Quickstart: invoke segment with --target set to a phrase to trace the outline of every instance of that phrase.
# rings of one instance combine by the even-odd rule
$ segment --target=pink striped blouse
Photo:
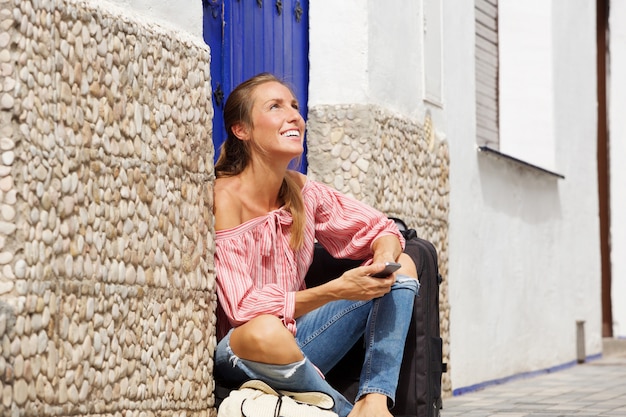
[[[394,222],[378,211],[325,185],[308,179],[302,189],[306,220],[303,246],[295,252],[289,245],[292,219],[291,213],[281,208],[245,222],[237,227],[216,232],[215,268],[217,273],[218,315],[218,338],[222,338],[231,327],[236,327],[261,314],[270,314],[281,318],[288,329],[296,335],[295,314],[295,292],[305,289],[304,277],[312,261],[315,238],[336,258],[369,259],[372,255],[371,245],[376,238],[391,234],[397,235],[404,247],[404,240]]]

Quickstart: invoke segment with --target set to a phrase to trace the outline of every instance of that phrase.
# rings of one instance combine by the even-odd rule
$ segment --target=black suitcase
[[[431,243],[418,237],[413,229],[407,229],[400,220],[395,219],[407,241],[405,251],[415,262],[420,282],[420,290],[414,305],[412,320],[407,337],[396,396],[395,406],[391,411],[394,416],[427,417],[435,417],[440,415],[441,404],[441,384],[442,372],[446,372],[446,365],[442,361],[442,340],[440,336],[439,315],[439,286],[442,280],[438,270],[438,262],[436,249]],[[328,382],[351,401],[357,393],[359,376],[364,356],[363,344],[358,342],[352,349],[327,376]],[[333,258],[321,245],[316,243],[313,262],[305,279],[309,287],[315,286],[339,276],[346,270],[360,265],[363,261]]]

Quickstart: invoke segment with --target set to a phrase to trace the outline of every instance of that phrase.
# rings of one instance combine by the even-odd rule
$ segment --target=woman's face
[[[302,154],[305,128],[305,122],[300,114],[297,100],[286,86],[278,82],[268,82],[257,86],[253,93],[253,105],[251,115],[252,126],[247,130],[249,135],[248,139],[254,142],[253,148],[259,148],[261,152],[274,158],[281,157],[290,160]]]

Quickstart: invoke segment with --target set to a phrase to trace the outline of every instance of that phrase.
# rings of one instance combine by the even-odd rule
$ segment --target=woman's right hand
[[[384,278],[377,278],[370,276],[383,270],[385,264],[379,263],[375,263],[370,265],[358,267],[347,271],[341,276],[334,281],[337,286],[336,295],[341,299],[365,301],[380,297],[389,292],[395,280],[394,274]]]

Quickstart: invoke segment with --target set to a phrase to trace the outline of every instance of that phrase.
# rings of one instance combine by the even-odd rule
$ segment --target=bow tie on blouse
[[[288,233],[293,220],[290,212],[283,209],[279,209],[271,212],[266,216],[264,231],[270,233],[263,233],[257,238],[260,238],[260,247],[262,256],[269,257],[276,251],[278,244],[284,241],[285,237]]]

